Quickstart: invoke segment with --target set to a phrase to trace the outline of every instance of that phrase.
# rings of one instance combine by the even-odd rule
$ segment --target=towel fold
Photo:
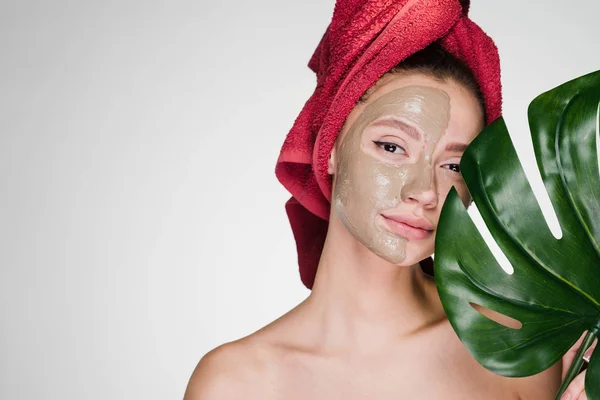
[[[501,93],[499,57],[495,44],[480,28],[468,18],[469,1],[449,0],[337,0],[331,22],[309,62],[309,66],[317,75],[316,89],[301,111],[283,144],[275,171],[278,179],[293,196],[285,205],[296,242],[301,279],[307,288],[312,287],[327,231],[331,196],[331,180],[327,172],[327,162],[336,138],[348,115],[364,92],[382,76],[401,61],[435,41],[439,42],[444,49],[462,61],[470,68],[479,84],[484,100],[488,124],[501,115]]]

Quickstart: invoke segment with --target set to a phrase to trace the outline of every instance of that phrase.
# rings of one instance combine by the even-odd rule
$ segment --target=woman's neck
[[[443,319],[444,315],[433,280],[424,274],[418,264],[410,266],[397,266],[386,261],[372,253],[356,240],[344,229],[333,228],[328,233],[312,292],[304,305],[314,317],[323,345],[331,350],[336,349],[342,350],[350,347],[358,351],[371,352],[382,348],[401,337],[413,334]]]

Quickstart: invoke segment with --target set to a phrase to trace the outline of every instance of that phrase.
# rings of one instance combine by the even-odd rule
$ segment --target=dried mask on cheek
[[[450,99],[445,91],[426,86],[408,86],[388,92],[367,106],[348,131],[337,151],[338,156],[334,192],[334,200],[332,205],[337,216],[349,232],[366,247],[379,256],[393,263],[400,263],[405,260],[407,239],[385,229],[380,223],[381,211],[399,208],[403,193],[419,190],[426,190],[429,186],[432,173],[431,156],[434,147],[447,129],[450,113]],[[386,162],[364,151],[361,145],[363,133],[373,122],[395,119],[416,127],[424,134],[419,143],[421,150],[417,156],[398,162]]]

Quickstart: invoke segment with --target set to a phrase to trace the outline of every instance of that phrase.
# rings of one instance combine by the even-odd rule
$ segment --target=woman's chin
[[[415,265],[426,259],[431,256],[432,252],[415,252],[408,249],[405,253],[400,255],[398,253],[390,254],[384,251],[380,252],[376,251],[371,251],[380,258],[398,267],[410,267]]]
[[[433,249],[419,249],[411,248],[414,246],[410,246],[410,242],[409,242],[406,249],[405,256],[402,260],[396,260],[396,262],[393,260],[387,260],[400,267],[409,267],[418,264],[422,261],[430,257],[433,253]]]

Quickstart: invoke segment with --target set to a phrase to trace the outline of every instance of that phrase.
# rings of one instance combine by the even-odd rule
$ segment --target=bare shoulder
[[[189,381],[184,400],[202,400],[257,399],[266,400],[275,395],[277,383],[281,374],[281,363],[286,359],[295,338],[298,334],[298,325],[294,317],[295,311],[293,310],[283,316],[250,335],[238,340],[219,346],[208,353],[200,360]]]
[[[222,400],[258,397],[261,392],[268,390],[269,374],[269,356],[264,344],[250,336],[242,339],[219,346],[208,353],[200,360],[191,377],[183,400],[208,400],[217,399]]]

